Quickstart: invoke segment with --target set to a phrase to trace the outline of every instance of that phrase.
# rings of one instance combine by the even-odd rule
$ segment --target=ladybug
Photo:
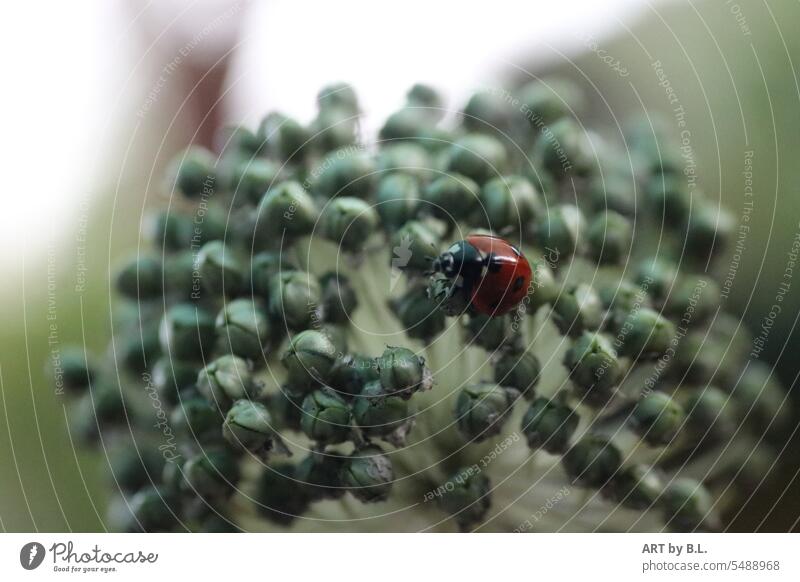
[[[441,274],[454,282],[452,293],[457,294],[477,312],[487,315],[503,315],[514,309],[527,294],[532,278],[532,269],[527,259],[517,248],[505,240],[495,236],[480,234],[471,234],[464,240],[457,242],[433,261],[433,271]]]

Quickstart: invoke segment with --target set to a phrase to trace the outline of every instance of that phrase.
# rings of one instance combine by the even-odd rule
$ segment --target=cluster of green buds
[[[144,252],[120,266],[114,282],[120,295],[109,356],[101,361],[80,352],[63,353],[63,381],[75,400],[74,429],[82,441],[107,451],[112,477],[111,527],[124,531],[395,530],[647,529],[710,530],[718,529],[752,452],[768,459],[790,420],[784,393],[764,364],[747,359],[751,339],[734,318],[722,311],[716,276],[732,226],[730,218],[685,177],[676,144],[647,124],[632,124],[626,139],[631,153],[583,124],[585,97],[570,81],[538,80],[516,90],[477,92],[451,124],[439,93],[424,84],[412,87],[402,108],[387,119],[373,144],[362,135],[361,108],[352,87],[338,83],[319,92],[317,116],[308,124],[271,112],[257,128],[228,128],[216,153],[192,146],[172,161],[166,183],[172,204],[150,220]],[[506,316],[482,314],[440,274],[432,276],[433,260],[449,246],[475,232],[496,234],[518,247],[533,267],[532,283],[525,298]]]

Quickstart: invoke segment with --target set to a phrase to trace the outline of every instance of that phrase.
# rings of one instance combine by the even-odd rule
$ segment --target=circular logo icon
[[[23,568],[27,570],[32,570],[40,566],[44,559],[46,551],[43,545],[37,542],[29,542],[23,546],[20,552],[20,562]]]

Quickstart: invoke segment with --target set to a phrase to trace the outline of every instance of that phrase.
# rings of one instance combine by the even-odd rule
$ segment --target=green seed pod
[[[642,307],[651,307],[645,286],[634,284],[624,279],[601,287],[597,293],[607,313],[605,324],[609,330],[618,333],[623,327],[627,319]]]
[[[186,198],[197,199],[213,195],[217,179],[214,154],[201,147],[193,146],[177,155],[172,163],[170,172],[174,177],[175,186]]]
[[[729,396],[720,389],[714,386],[706,386],[679,393],[680,402],[686,413],[686,424],[693,434],[704,436],[721,436],[730,435],[736,426],[732,413],[732,408]]]
[[[206,206],[200,206],[195,210],[193,222],[194,226],[190,246],[199,244],[203,244],[212,240],[221,240],[225,239],[229,228],[229,206],[223,201],[217,202],[211,199]]]
[[[367,437],[383,437],[390,442],[402,442],[413,421],[413,416],[410,411],[408,401],[396,395],[387,395],[380,382],[372,382],[365,387],[360,395],[353,400],[353,417],[356,424]]]
[[[579,423],[579,416],[572,408],[555,400],[549,400],[545,398],[536,398],[525,414],[522,421],[522,431],[526,438],[529,446],[532,450],[542,449],[552,454],[563,454],[568,448]]]
[[[584,97],[579,88],[571,81],[564,79],[549,79],[545,81],[539,80],[530,82],[521,89],[519,93],[522,113],[537,131],[556,122],[562,117],[573,116],[584,107]]]
[[[134,442],[128,441],[119,443],[109,451],[108,459],[114,486],[128,492],[138,490],[157,480],[163,470],[165,458],[153,443],[140,441]]]
[[[324,453],[315,451],[310,454],[297,465],[294,476],[297,484],[305,490],[312,500],[333,499],[341,498],[347,492],[341,481],[341,474],[346,458],[334,453]]]
[[[509,231],[522,234],[528,231],[529,225],[541,211],[542,204],[539,194],[530,182],[524,177],[512,175],[494,178],[485,183],[480,193],[481,208],[479,212],[482,224],[496,232]]]
[[[558,296],[553,307],[552,320],[562,334],[569,335],[575,337],[587,331],[594,331],[598,330],[603,320],[603,310],[602,303],[597,293],[589,284],[579,284],[567,289]]]
[[[250,364],[241,358],[231,355],[224,355],[211,362],[201,370],[197,378],[197,390],[211,403],[226,411],[234,401],[241,399],[256,399],[260,392],[260,385],[252,378],[252,368]]]
[[[539,243],[555,259],[550,265],[557,265],[560,260],[571,257],[579,248],[584,219],[582,213],[575,205],[562,205],[561,206],[551,207],[546,214],[542,215],[536,222],[536,232]]]
[[[706,202],[702,202],[693,206],[689,218],[685,235],[685,242],[688,259],[699,264],[705,264],[708,259],[719,256],[726,247],[731,238],[735,223],[730,213],[724,209]]]
[[[688,334],[681,339],[676,348],[675,357],[670,361],[669,377],[686,383],[704,385],[715,382],[724,387],[731,385],[728,381],[722,382],[723,376],[727,379],[728,375],[719,363],[724,361],[729,344],[707,337],[705,331],[696,331]]]
[[[304,330],[318,323],[320,319],[321,291],[317,278],[309,273],[302,271],[284,271],[273,276],[270,282],[268,313],[277,326],[291,330]]]
[[[265,299],[269,298],[270,284],[273,276],[284,271],[290,271],[296,269],[282,253],[265,251],[257,254],[252,257],[250,268],[250,284],[249,289],[255,295]]]
[[[515,389],[521,393],[527,399],[533,399],[535,395],[535,389],[541,375],[541,365],[538,358],[529,350],[521,353],[513,352],[502,352],[494,365],[494,379],[497,384]]]
[[[394,481],[394,473],[391,461],[377,445],[369,445],[352,453],[343,466],[341,476],[341,481],[356,498],[365,503],[385,501],[388,497]]]
[[[167,252],[171,251],[184,250],[189,249],[194,229],[193,220],[189,215],[172,210],[168,211],[164,210],[157,213],[152,221],[149,231],[149,237],[156,249]]]
[[[214,317],[199,306],[186,303],[179,303],[169,308],[160,322],[159,336],[162,350],[167,357],[183,360],[196,361],[202,359],[202,355],[211,351],[214,340]]]
[[[519,331],[515,329],[512,318],[508,316],[490,316],[482,314],[471,314],[468,319],[464,320],[464,326],[467,333],[465,340],[468,345],[474,344],[489,352],[493,352],[503,349],[514,349],[520,347],[521,337]]]
[[[689,326],[696,326],[706,322],[717,312],[720,304],[720,287],[714,280],[704,277],[681,279],[674,288],[667,299],[664,309],[665,314],[676,319]]]
[[[143,375],[152,364],[153,361],[161,355],[161,350],[159,334],[159,322],[154,319],[145,319],[141,323],[137,322],[128,330],[120,334],[115,340],[113,345],[116,361],[121,364],[124,369],[136,375]]]
[[[660,392],[653,392],[637,402],[630,418],[630,422],[633,429],[644,441],[654,446],[667,445],[675,438],[682,427],[685,419],[683,408],[667,394]]]
[[[420,196],[419,181],[414,175],[400,172],[392,172],[381,179],[377,187],[375,208],[385,228],[391,231],[398,229],[412,219],[416,210]]]
[[[161,297],[162,291],[162,285],[163,267],[161,262],[153,257],[143,256],[138,256],[122,267],[118,273],[116,283],[117,290],[126,298],[137,301],[146,301]]]
[[[171,406],[180,401],[180,393],[194,386],[198,376],[199,364],[187,362],[162,357],[157,360],[152,369],[152,384],[161,399]]]
[[[459,526],[460,530],[465,531],[483,521],[491,505],[491,490],[489,478],[484,474],[475,471],[471,468],[462,468],[456,473],[442,486],[443,492],[438,499],[438,504],[443,511],[453,516]]]
[[[327,336],[330,341],[334,346],[338,355],[344,354],[349,352],[347,336],[348,332],[346,325],[325,324],[319,328],[319,331]]]
[[[275,433],[271,417],[266,407],[261,403],[248,400],[236,400],[226,415],[222,430],[224,439],[233,446],[257,453],[268,453],[274,447]]]
[[[302,403],[305,396],[303,391],[292,387],[288,385],[283,385],[278,392],[267,396],[267,403],[270,411],[276,419],[277,423],[281,429],[288,429],[300,432],[300,423],[302,416]]]
[[[255,497],[257,511],[263,517],[275,523],[282,525],[288,525],[305,512],[310,504],[311,498],[302,484],[295,476],[296,467],[289,463],[281,463],[265,467],[257,483]]]
[[[223,419],[218,408],[203,398],[192,397],[181,400],[172,411],[170,418],[170,423],[178,437],[185,443],[197,443],[203,446],[220,442],[221,436],[219,429]]]
[[[411,107],[425,108],[430,109],[429,115],[433,118],[439,119],[444,113],[440,111],[444,105],[444,100],[437,90],[428,85],[420,83],[415,83],[409,90],[406,95],[407,104]]]
[[[98,434],[110,428],[128,423],[126,404],[120,385],[110,379],[100,378],[92,384],[91,389],[83,394],[79,399],[74,417],[75,429],[81,439],[87,442],[97,442]]]
[[[640,262],[636,269],[636,282],[641,288],[646,289],[652,298],[656,301],[658,305],[661,305],[671,293],[676,281],[678,274],[677,269],[672,262],[663,258],[655,257],[656,258],[646,259]]]
[[[589,254],[600,264],[617,264],[627,257],[630,251],[632,242],[632,226],[629,220],[620,214],[612,211],[606,211],[596,217],[589,225],[587,233],[587,239],[589,243]]]
[[[598,174],[592,177],[588,187],[588,197],[591,208],[596,214],[607,211],[614,212],[627,217],[634,217],[637,211],[636,196],[636,179],[627,171],[606,175]]]
[[[425,365],[425,360],[407,348],[388,346],[377,360],[377,367],[384,394],[401,396],[401,398],[408,399],[416,392],[429,390],[432,386],[433,379],[430,371]]]
[[[403,326],[406,334],[413,339],[418,339],[428,342],[442,332],[445,327],[445,313],[439,309],[439,305],[433,300],[429,298],[425,287],[412,287],[405,295],[392,303],[392,308]]]
[[[164,290],[168,296],[166,300],[170,301],[174,299],[188,301],[200,298],[201,283],[195,269],[196,263],[195,252],[188,250],[166,256],[164,262]]]
[[[358,198],[340,196],[330,201],[322,213],[320,225],[322,236],[335,243],[344,252],[354,253],[363,250],[369,237],[376,231],[380,222],[378,214],[372,205]]]
[[[612,500],[630,509],[641,511],[652,508],[655,504],[662,492],[663,488],[660,477],[652,470],[643,465],[634,465],[624,467],[614,475],[603,493]]]
[[[312,191],[321,198],[328,199],[340,196],[342,197],[368,199],[373,193],[375,178],[375,169],[373,160],[364,152],[356,148],[341,148],[330,154],[320,162],[319,166],[312,171],[313,184]]]
[[[712,525],[714,520],[712,513],[713,499],[705,487],[700,483],[692,479],[683,478],[675,480],[668,484],[659,500],[663,510],[665,522],[670,529],[674,531],[686,532],[707,529],[714,529]]]
[[[53,377],[57,389],[62,386],[67,392],[77,394],[87,391],[90,385],[96,378],[96,365],[92,356],[83,349],[78,347],[66,347],[58,353],[58,357],[52,357],[48,365],[48,371]]]
[[[233,250],[221,241],[210,241],[201,248],[197,256],[197,268],[203,288],[213,295],[220,295],[233,296],[242,290],[245,276],[245,269]]]
[[[645,198],[649,209],[656,217],[661,219],[667,227],[674,227],[686,224],[692,204],[692,196],[687,187],[685,177],[681,174],[670,174],[657,174],[651,177],[644,189]]]
[[[403,140],[424,140],[434,134],[435,124],[435,120],[432,119],[429,110],[412,107],[405,107],[389,115],[379,132],[379,139],[383,142],[397,142]]]
[[[460,392],[456,402],[455,415],[458,428],[464,437],[476,443],[499,434],[516,398],[516,391],[505,389],[493,383],[481,383],[465,387]]]
[[[462,115],[462,125],[467,131],[491,134],[499,134],[508,133],[512,127],[516,112],[504,95],[498,92],[488,91],[479,91],[472,95],[464,108]]]
[[[282,161],[292,164],[301,164],[308,154],[311,135],[308,129],[293,119],[279,113],[270,113],[261,121],[257,134],[262,141],[266,143],[266,151],[273,156]]]
[[[550,305],[554,304],[561,290],[553,272],[547,261],[540,259],[531,261],[533,292],[528,294],[526,299],[524,299],[522,304],[533,316],[543,305]]]
[[[318,92],[316,101],[317,105],[320,110],[333,109],[339,109],[344,110],[353,115],[358,115],[360,111],[357,95],[352,85],[341,82],[336,82],[324,87]]]
[[[435,165],[426,149],[421,144],[406,142],[386,144],[380,151],[377,160],[377,168],[381,176],[393,172],[413,177],[419,180],[425,180],[431,176]],[[389,224],[384,219],[384,224]],[[378,211],[382,212],[379,206]]]
[[[790,400],[776,380],[775,373],[769,364],[762,362],[749,362],[731,393],[738,418],[755,426],[761,431],[769,429],[779,429],[788,419],[789,404]]]
[[[470,134],[460,139],[448,149],[446,167],[448,171],[465,176],[473,180],[481,186],[490,179],[503,174],[506,170],[508,165],[507,153],[501,142],[491,136],[480,134]]]
[[[229,154],[236,154],[241,157],[253,158],[259,154],[265,144],[259,134],[242,125],[224,127],[218,136],[225,145],[225,151]]]
[[[216,320],[216,331],[219,342],[225,349],[235,355],[252,360],[257,365],[263,361],[265,348],[270,338],[270,325],[264,313],[264,309],[260,302],[248,299],[237,299],[227,303],[219,313]]]
[[[449,174],[440,176],[431,182],[422,192],[422,199],[420,203],[420,211],[444,221],[449,225],[455,222],[466,219],[473,215],[479,204],[480,189],[477,183],[464,175],[456,174]]]
[[[673,125],[672,121],[651,111],[637,117],[625,128],[626,138],[630,149],[636,157],[636,161],[644,173],[651,174],[677,175],[681,174],[685,164],[680,152],[679,144],[672,140],[671,131]]]
[[[430,271],[433,257],[438,256],[437,248],[440,242],[439,238],[426,224],[416,221],[409,221],[393,234],[392,239],[393,252],[391,262],[392,268],[407,271],[422,273]]]
[[[228,498],[236,489],[240,476],[240,471],[237,459],[231,452],[223,448],[210,448],[187,460],[183,466],[184,481],[180,485],[185,494],[196,496],[209,500],[216,500]]]
[[[273,161],[261,159],[247,159],[236,164],[232,174],[230,188],[237,202],[247,204],[257,205],[269,189],[276,185],[281,174],[281,166]]]
[[[577,176],[582,177],[590,175],[596,164],[596,156],[591,140],[585,129],[573,119],[563,118],[542,129],[534,145],[532,156],[535,167],[543,169],[558,181],[570,176]]]
[[[141,490],[131,497],[127,503],[127,510],[122,510],[124,515],[120,530],[127,532],[171,532],[179,522],[176,513],[180,504],[175,495],[162,488],[148,486]]]
[[[569,377],[581,398],[585,398],[589,404],[603,405],[610,399],[613,394],[614,389],[619,383],[623,375],[623,368],[609,339],[597,333],[585,332],[577,339],[565,354],[563,363],[569,371]]]
[[[337,357],[335,346],[325,334],[314,330],[306,330],[292,337],[288,348],[281,360],[288,373],[289,380],[294,388],[306,392],[317,385],[326,383]]]
[[[311,124],[310,131],[310,137],[313,149],[322,154],[333,152],[348,148],[355,148],[359,139],[359,122],[358,117],[344,109],[338,108],[329,108],[319,112]]]
[[[321,288],[321,306],[326,321],[334,323],[345,324],[349,323],[352,313],[358,305],[358,298],[348,278],[335,272],[328,272],[320,277],[319,281]]]
[[[322,443],[339,443],[347,440],[351,431],[351,412],[348,403],[333,391],[327,388],[322,388],[312,392],[304,399],[302,407],[303,415],[301,422],[301,427],[306,436],[315,441]]]
[[[599,436],[589,435],[584,437],[569,449],[562,459],[563,468],[574,485],[595,489],[599,489],[605,486],[615,475],[620,469],[622,458],[618,449],[609,441]]]
[[[284,235],[290,237],[297,237],[304,236],[312,232],[317,222],[319,214],[315,202],[297,181],[287,181],[275,185],[267,191],[258,206],[255,228],[255,234],[256,240],[274,244],[276,241],[280,241]]]
[[[348,398],[358,395],[368,383],[379,380],[379,374],[376,359],[359,355],[347,355],[337,359],[331,371],[328,381],[328,385],[344,398]]]
[[[625,321],[620,332],[622,344],[619,350],[621,354],[638,359],[656,359],[666,353],[675,338],[676,328],[671,322],[652,309],[643,307],[635,312],[631,312]]]

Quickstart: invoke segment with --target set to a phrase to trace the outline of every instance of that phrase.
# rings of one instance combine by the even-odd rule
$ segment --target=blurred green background
[[[579,79],[592,95],[592,115],[610,127],[646,109],[664,112],[668,123],[676,119],[652,64],[659,60],[683,107],[703,187],[712,199],[717,198],[740,220],[745,199],[745,153],[752,150],[754,202],[749,231],[729,300],[729,308],[757,329],[772,304],[787,261],[786,255],[800,226],[800,163],[800,88],[794,63],[800,63],[800,40],[795,29],[800,19],[800,2],[723,1],[683,2],[647,9],[641,22],[612,40],[596,40],[593,49],[570,61],[562,60],[550,70],[534,69],[537,76],[553,72]],[[110,331],[108,271],[115,258],[136,250],[144,177],[136,174],[136,156],[153,155],[147,144],[161,141],[159,117],[150,117],[152,137],[141,139],[122,173],[112,164],[91,195],[81,222],[70,229],[66,239],[54,239],[43,255],[17,262],[0,287],[0,393],[0,524],[3,531],[102,531],[108,467],[102,453],[88,453],[73,445],[65,418],[65,396],[56,395],[45,367],[52,349],[83,341],[96,354],[104,350]],[[779,466],[730,528],[747,532],[769,515],[762,529],[779,532],[792,528],[800,512],[800,498],[795,478],[799,464],[790,442]],[[799,281],[790,290],[761,357],[775,364],[785,387],[793,387],[800,365],[796,320],[800,307]],[[627,74],[622,75],[605,62],[614,59]],[[86,277],[85,291],[75,292],[83,273]],[[511,82],[523,82],[527,76],[512,72]]]

